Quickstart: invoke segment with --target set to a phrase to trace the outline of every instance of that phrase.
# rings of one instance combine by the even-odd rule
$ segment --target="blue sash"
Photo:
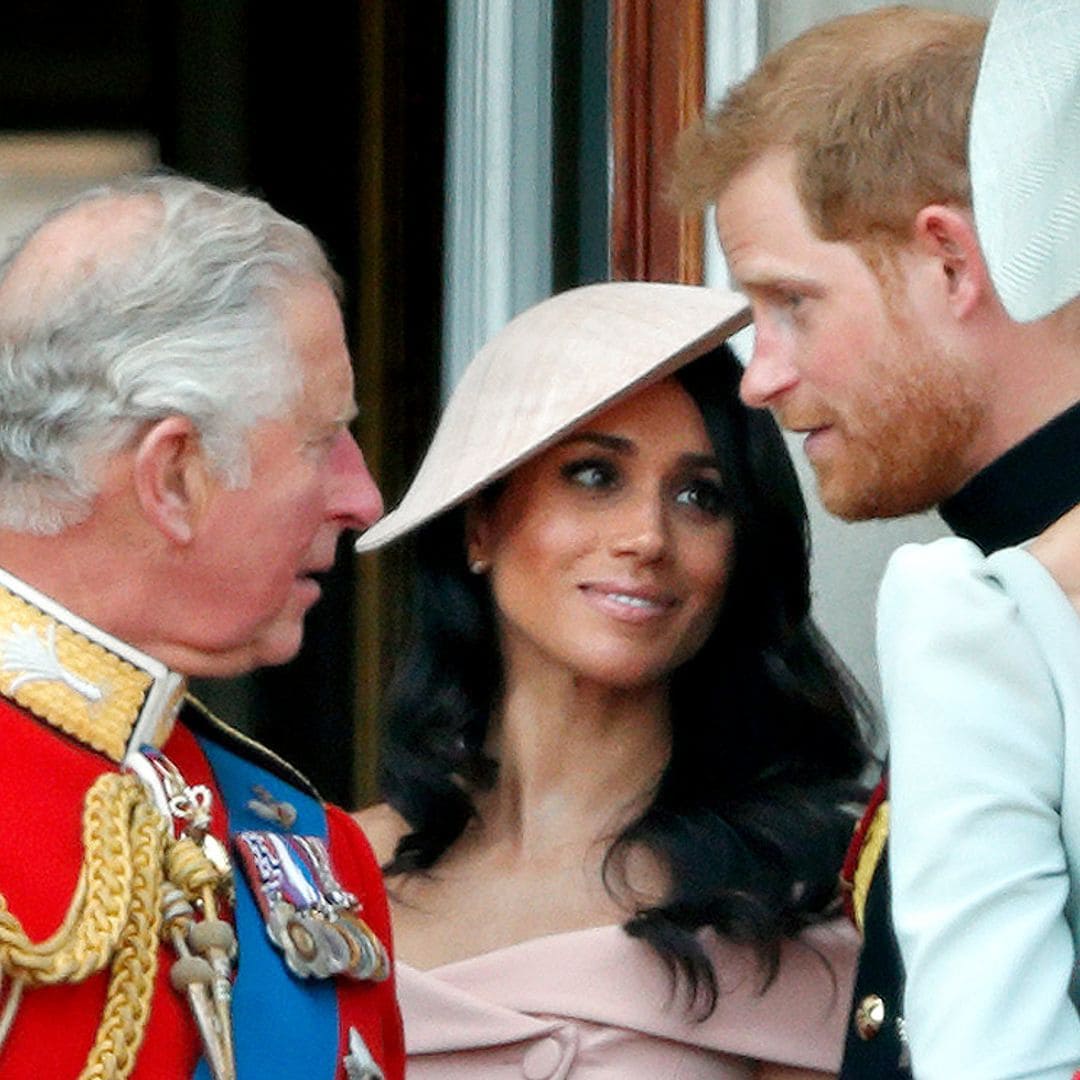
[[[238,1077],[258,1077],[262,1080],[335,1077],[338,1064],[339,1027],[336,992],[332,980],[298,979],[287,968],[282,954],[270,940],[245,874],[237,867],[235,917],[239,951],[232,1010]],[[209,739],[197,738],[210,763],[227,809],[230,834],[247,829],[286,832],[252,813],[246,806],[256,784],[265,788],[272,796],[295,807],[298,817],[290,832],[327,838],[327,823],[322,805],[315,799],[253,763]],[[211,1080],[207,1063],[202,1059],[195,1074],[196,1080]]]

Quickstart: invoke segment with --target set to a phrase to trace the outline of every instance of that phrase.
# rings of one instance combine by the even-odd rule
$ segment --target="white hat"
[[[1000,0],[991,20],[974,98],[970,140],[970,155],[974,213],[981,244],[995,286],[1009,315],[1021,322],[1043,317],[1080,294],[1080,0]]]
[[[446,407],[428,451],[413,482],[400,504],[363,534],[356,543],[357,552],[373,551],[466,499],[558,439],[584,419],[712,349],[750,322],[746,298],[728,291],[698,286],[635,282],[587,285],[554,296],[519,314],[481,348],[462,375]]]

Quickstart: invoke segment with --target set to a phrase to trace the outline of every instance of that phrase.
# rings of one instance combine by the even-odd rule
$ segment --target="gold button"
[[[885,1022],[886,1014],[885,1003],[879,995],[871,994],[864,997],[855,1010],[855,1026],[860,1037],[864,1040],[870,1040],[876,1036]]]

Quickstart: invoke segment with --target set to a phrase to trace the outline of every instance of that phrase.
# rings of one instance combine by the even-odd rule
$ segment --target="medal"
[[[341,975],[358,980],[382,981],[389,975],[389,958],[381,941],[360,915],[361,906],[357,897],[343,888],[334,876],[327,848],[319,837],[281,835],[276,833],[250,830],[235,834],[234,840],[240,863],[250,883],[270,940],[281,950],[288,968],[299,977],[323,979]]]
[[[358,1031],[351,1027],[349,1031],[348,1044],[349,1050],[343,1061],[346,1073],[347,1080],[384,1080],[384,1075]]]

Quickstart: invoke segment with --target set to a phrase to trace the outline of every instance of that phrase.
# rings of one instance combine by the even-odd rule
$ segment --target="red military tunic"
[[[82,817],[86,791],[102,773],[119,771],[116,762],[0,695],[0,896],[33,942],[48,938],[62,922],[76,889],[83,858]],[[6,1080],[66,1080],[80,1076],[101,1021],[109,979],[108,967],[78,983],[25,989],[8,1038],[0,1048],[0,1075]],[[347,1080],[345,1061],[351,1038],[360,1037],[387,1080],[402,1080],[404,1069],[403,1040],[392,975],[381,983],[334,977],[334,994],[323,993],[318,1002],[331,1001],[337,1014],[321,1031],[337,1031],[337,1046],[293,1046],[311,1066],[304,1079]],[[205,747],[254,762],[276,799],[313,798],[307,782],[267,752],[236,735],[189,704],[162,748],[189,785],[205,784],[212,797],[211,833],[227,846],[234,813],[245,809],[226,805]],[[149,1017],[132,1076],[140,1080],[179,1080],[194,1076],[202,1055],[201,1042],[185,998],[172,988],[168,974],[176,954],[161,946]],[[326,838],[336,879],[363,902],[363,918],[390,951],[389,917],[379,869],[365,838],[346,813],[326,806]],[[295,1026],[290,1015],[276,1015],[271,1004],[264,1015],[235,1016],[238,1077],[296,1077],[293,1071],[275,1073],[276,1047],[283,1040],[304,1040],[306,1031]],[[273,950],[260,925],[258,934],[239,935],[238,981],[258,949]],[[250,1028],[246,1044],[259,1046],[258,1064],[244,1062],[239,1028]],[[275,973],[293,982],[302,994],[318,980],[299,980],[284,970]],[[11,985],[6,976],[0,988],[0,1010]],[[274,950],[265,962],[283,967],[284,962]]]

